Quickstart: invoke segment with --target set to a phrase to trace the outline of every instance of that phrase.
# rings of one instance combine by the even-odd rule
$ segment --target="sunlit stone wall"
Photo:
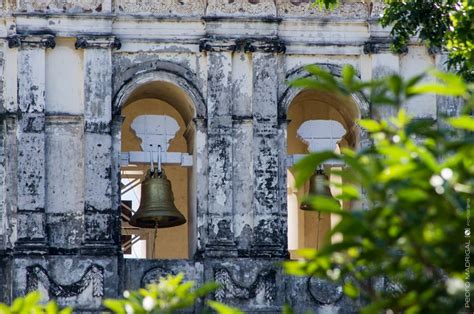
[[[123,289],[136,289],[164,274],[181,272],[200,283],[213,279],[223,285],[212,297],[252,312],[277,312],[283,304],[290,303],[299,312],[306,310],[351,311],[356,306],[341,295],[340,289],[316,279],[286,277],[275,263],[289,258],[287,246],[287,151],[288,108],[300,91],[288,87],[286,81],[306,75],[303,66],[316,63],[338,76],[344,64],[354,65],[361,79],[369,79],[395,72],[408,76],[416,74],[431,66],[442,66],[444,56],[431,54],[414,41],[403,55],[392,54],[389,49],[388,32],[376,24],[382,10],[382,1],[344,1],[334,12],[312,7],[308,0],[186,0],[176,1],[84,0],[80,1],[58,0],[2,0],[0,32],[0,94],[2,121],[0,132],[0,301],[6,301],[35,289],[45,291],[45,298],[86,311],[100,311],[103,298],[120,296]],[[194,163],[188,177],[189,209],[188,214],[189,258],[173,260],[123,260],[120,245],[120,167],[122,106],[146,96],[164,101],[172,106],[178,98],[194,107],[184,119],[194,138],[188,144]],[[425,96],[407,104],[407,110],[417,118],[436,119],[441,113],[456,114],[457,104],[447,99]],[[373,112],[365,100],[354,96],[353,100],[362,118]],[[140,94],[144,85],[165,82],[175,87]],[[368,145],[365,131],[357,129],[360,146]],[[337,97],[328,97],[327,106],[340,106]]]

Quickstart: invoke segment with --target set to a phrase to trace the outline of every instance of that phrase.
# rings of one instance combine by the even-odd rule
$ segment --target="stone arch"
[[[327,120],[334,120],[344,127],[346,132],[338,143],[337,150],[344,146],[356,149],[364,145],[366,135],[357,123],[357,119],[370,117],[370,106],[362,94],[354,94],[348,97],[329,92],[318,90],[289,87],[284,88],[278,103],[278,112],[280,121],[289,121],[285,123],[286,131],[287,153],[292,155],[304,154],[308,153],[305,143],[296,136],[296,129],[306,121]],[[309,190],[309,183],[298,189],[294,188],[294,178],[290,167],[287,173],[287,188],[286,193],[287,201],[288,223],[294,223],[298,226],[288,226],[288,239],[290,252],[296,248],[311,247],[319,247],[326,243],[325,236],[336,222],[330,215],[319,214],[315,212],[303,212],[299,209],[302,200]],[[311,75],[301,67],[287,73],[286,78],[289,81]],[[336,65],[326,64],[316,64],[320,67],[328,71],[337,77],[341,76],[342,67]],[[330,181],[340,180],[340,177],[331,175]],[[344,208],[350,209],[350,204],[344,204]],[[316,226],[318,231],[314,232]]]
[[[171,152],[190,153],[193,157],[193,165],[197,164],[197,158],[195,138],[197,124],[206,117],[206,108],[203,96],[198,88],[197,79],[194,73],[179,65],[170,62],[150,61],[130,68],[117,74],[114,78],[115,89],[113,104],[114,121],[125,127],[131,120],[127,118],[136,117],[137,114],[168,115],[178,121],[182,128],[176,135],[186,142],[171,140],[177,145]],[[196,175],[196,167],[184,168],[177,165],[165,165],[167,177],[177,189],[173,188],[176,206],[187,216],[187,224],[179,226],[172,230],[160,229],[157,238],[162,243],[168,244],[172,242],[166,239],[171,237],[171,232],[179,231],[180,238],[186,238],[188,242],[183,247],[187,246],[188,258],[193,256],[196,248],[195,242],[197,238],[196,225],[196,191],[195,187]],[[118,128],[114,138],[123,138],[128,131]],[[181,256],[155,255],[155,258],[186,258],[186,256]],[[121,145],[121,151],[137,151],[124,146],[124,141]],[[178,193],[184,195],[181,199],[182,207],[178,206]],[[122,123],[121,113],[127,110],[126,118]],[[157,244],[156,252],[160,253],[160,249]],[[185,151],[182,145],[186,145]],[[164,114],[163,110],[169,112]],[[118,132],[123,132],[122,136]],[[133,111],[133,115],[129,109]]]
[[[148,61],[132,67],[128,68],[121,72],[115,74],[113,88],[114,94],[112,112],[115,114],[119,114],[122,106],[130,101],[133,92],[141,86],[148,83],[158,81],[168,83],[184,90],[195,107],[195,116],[192,118],[203,118],[207,117],[207,110],[204,98],[200,90],[197,75],[190,70],[178,64],[164,61]]]
[[[295,98],[303,89],[289,86],[286,86],[283,90],[278,102],[278,114],[279,118],[283,120],[286,119],[288,108]],[[360,113],[360,118],[366,118],[370,117],[370,107],[369,103],[361,93],[355,93],[351,95],[352,102],[357,106]],[[304,69],[304,65],[300,67],[295,69],[288,72],[285,77],[286,81],[290,81],[294,80],[298,78],[303,78],[308,77],[311,75]],[[338,65],[330,64],[319,63],[317,64],[313,64],[328,71],[333,75],[337,77],[341,77],[342,67]],[[360,74],[357,76],[360,77]]]

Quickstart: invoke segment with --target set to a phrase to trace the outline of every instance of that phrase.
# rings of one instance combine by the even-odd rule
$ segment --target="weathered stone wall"
[[[0,297],[6,301],[34,289],[42,290],[47,298],[54,298],[83,310],[99,310],[102,298],[119,296],[122,289],[135,289],[162,274],[183,271],[187,277],[200,283],[210,280],[221,282],[224,286],[214,294],[214,298],[239,306],[250,312],[277,312],[283,303],[294,305],[298,312],[311,308],[349,311],[356,305],[343,298],[340,289],[314,279],[286,277],[274,263],[287,259],[287,109],[299,91],[287,87],[286,80],[306,75],[302,67],[309,64],[320,64],[338,75],[344,63],[353,65],[363,80],[394,72],[412,75],[431,65],[440,65],[441,57],[428,54],[423,47],[413,43],[404,55],[394,55],[388,50],[387,32],[376,25],[381,1],[346,1],[333,13],[309,7],[309,1],[264,0],[212,1],[130,1],[126,0],[56,1],[5,1],[0,2],[3,11],[0,32],[0,67],[3,79],[0,83],[2,123],[0,139],[1,212],[0,245]],[[195,107],[182,118],[194,135],[189,151],[193,154],[194,167],[190,170],[189,240],[190,260],[123,260],[120,251],[120,190],[121,108],[128,103],[146,97],[157,97],[170,104],[185,100]],[[455,114],[457,105],[447,99],[428,96],[408,104],[407,110],[419,118],[437,118],[440,113]],[[167,82],[187,96],[183,98],[158,91],[140,96],[139,89],[150,82]],[[363,118],[371,113],[370,106],[357,95],[352,98]],[[360,129],[360,146],[367,145],[366,134]]]

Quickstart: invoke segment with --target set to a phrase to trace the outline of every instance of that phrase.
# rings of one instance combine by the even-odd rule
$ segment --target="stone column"
[[[287,256],[286,239],[286,225],[287,221],[286,210],[280,207],[281,200],[279,196],[280,188],[280,180],[287,174],[282,172],[281,163],[286,163],[281,158],[281,138],[283,134],[279,128],[277,103],[278,99],[278,52],[284,52],[284,46],[278,42],[267,42],[263,43],[253,42],[247,49],[253,52],[252,58],[253,66],[253,85],[252,106],[253,128],[253,166],[254,172],[253,183],[255,192],[253,198],[253,210],[254,218],[252,251],[255,256]]]
[[[387,76],[393,74],[398,74],[400,71],[400,60],[399,55],[395,54],[390,51],[390,44],[387,38],[374,38],[364,44],[364,53],[370,55],[370,68],[372,69],[370,77],[362,79],[375,79]],[[374,118],[385,118],[396,115],[397,111],[395,107],[386,105],[380,106],[381,105],[372,107]]]
[[[83,252],[88,253],[98,250],[105,255],[108,249],[112,253],[119,250],[120,240],[120,207],[118,203],[119,197],[117,168],[113,160],[120,160],[114,157],[113,146],[115,142],[112,136],[112,48],[120,48],[120,43],[115,37],[78,37],[76,44],[76,49],[84,49],[84,149],[85,187]]]
[[[31,252],[36,250],[42,252],[46,250],[48,241],[46,230],[45,203],[45,112],[45,48],[55,48],[54,36],[50,35],[30,36],[12,38],[10,47],[18,47],[18,111],[16,135],[17,197],[17,233],[15,247],[18,251],[27,250]]]
[[[206,256],[236,255],[236,244],[234,236],[233,220],[232,165],[232,105],[231,92],[232,51],[230,47],[223,46],[218,49],[212,48],[207,51],[208,65],[208,94],[207,98],[208,112],[207,134],[208,138],[208,197],[207,228],[208,241],[206,247]]]

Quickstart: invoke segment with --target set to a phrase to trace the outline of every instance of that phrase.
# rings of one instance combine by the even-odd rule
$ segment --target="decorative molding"
[[[16,48],[20,47],[21,43],[21,40],[19,36],[18,35],[15,35],[7,37],[8,45],[9,48]]]
[[[8,36],[7,39],[9,48],[51,48],[51,49],[55,48],[56,44],[54,35],[47,34],[45,35],[27,35],[29,36],[16,35]]]
[[[384,39],[372,39],[364,43],[363,50],[364,54],[370,54],[389,53],[394,53],[391,49],[391,43],[390,39]],[[400,54],[404,54],[408,52],[408,47],[404,47],[400,53]]]
[[[215,52],[228,52],[226,51],[235,52],[240,52],[242,51],[246,53],[260,52],[269,53],[286,53],[286,47],[284,42],[277,38],[263,39],[243,38],[230,40],[226,39],[206,38],[201,40],[200,45],[200,51]]]
[[[100,298],[104,296],[104,270],[102,266],[95,264],[90,265],[79,280],[69,285],[63,285],[59,284],[50,277],[47,271],[43,266],[36,264],[26,268],[26,293],[28,293],[43,288],[47,291],[49,299],[76,297],[83,293],[88,287],[92,285],[92,297],[96,297]]]
[[[204,15],[207,4],[207,0],[191,0],[169,1],[143,0],[139,1],[133,0],[115,0],[115,12],[132,13],[150,13],[160,15],[186,15],[190,16],[199,15]]]
[[[254,16],[258,17],[265,16],[271,16],[275,17],[277,13],[276,5],[274,0],[235,0],[231,1],[213,0],[207,0],[206,15],[213,16],[229,16],[233,15],[250,16]]]
[[[276,2],[278,17],[314,17],[327,18],[338,17],[356,19],[365,19],[369,17],[371,5],[367,3],[370,0],[364,1],[356,1],[344,3],[344,1],[333,10],[326,10],[314,5],[314,0],[276,0]]]
[[[321,279],[313,277],[309,277],[307,280],[307,290],[312,300],[316,303],[320,305],[324,305],[333,304],[337,302],[341,299],[343,295],[343,291],[342,287]]]
[[[244,52],[248,53],[249,52],[254,52],[277,53],[285,53],[286,51],[286,47],[284,43],[280,40],[275,38],[276,39],[262,40],[244,40],[243,47]]]
[[[78,49],[86,49],[90,48],[97,49],[115,49],[119,50],[121,48],[121,44],[120,40],[116,37],[112,36],[106,37],[93,37],[81,36],[76,39],[75,48]]]
[[[200,51],[213,52],[229,52],[227,51],[234,52],[240,50],[235,40],[221,40],[210,38],[203,38],[205,39],[201,39],[200,43],[199,48]]]
[[[18,3],[18,9],[28,12],[75,12],[89,13],[96,12],[102,12],[106,1],[102,0],[79,0],[81,1],[73,0],[19,0]]]
[[[254,282],[248,287],[236,281],[233,277],[228,269],[220,266],[214,267],[214,280],[220,285],[219,289],[215,291],[215,299],[221,302],[229,298],[234,298],[244,300],[248,300],[256,298],[259,295],[263,295],[264,299],[269,302],[276,298],[276,271],[272,269],[265,269],[259,272]]]

